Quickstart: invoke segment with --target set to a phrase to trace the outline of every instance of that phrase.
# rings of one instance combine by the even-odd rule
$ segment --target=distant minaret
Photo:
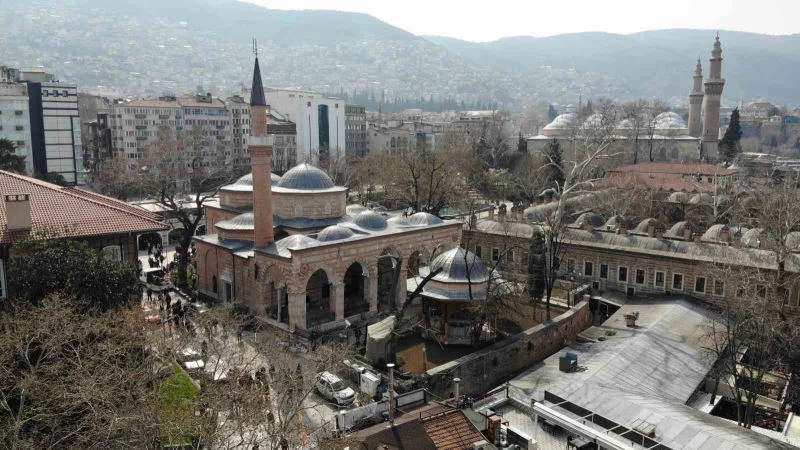
[[[273,210],[271,202],[271,167],[272,145],[267,133],[267,109],[257,54],[257,45],[254,40],[255,62],[251,89],[250,108],[250,115],[251,123],[248,149],[250,154],[253,184],[254,243],[254,247],[259,248],[265,247],[274,240],[273,221]]]
[[[717,158],[719,134],[720,104],[721,95],[724,87],[725,80],[721,78],[722,50],[718,35],[717,33],[710,60],[709,78],[704,83],[705,90],[704,105],[704,122],[701,149],[701,157],[707,160],[713,160]]]
[[[700,58],[698,58],[693,78],[693,85],[692,90],[689,96],[689,135],[698,138],[702,136],[702,126],[701,111],[704,96],[703,91],[703,87],[702,70]]]

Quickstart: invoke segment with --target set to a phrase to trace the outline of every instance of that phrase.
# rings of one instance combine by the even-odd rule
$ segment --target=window
[[[600,264],[600,270],[599,277],[602,279],[608,279],[608,265],[606,264]]]
[[[761,298],[765,298],[766,296],[767,289],[765,285],[756,285],[756,295]]]
[[[117,245],[106,246],[106,247],[102,248],[101,252],[103,256],[106,260],[111,261],[117,262],[122,261],[122,251],[121,246]]]
[[[25,128],[21,125],[17,125],[16,127],[15,125],[15,130],[18,131],[23,131],[24,129]]]
[[[23,115],[23,111],[21,110],[15,110],[15,115],[20,116],[22,116]]]
[[[746,292],[744,288],[742,287],[738,287],[736,290],[736,296],[737,298],[741,298],[745,296]]]
[[[260,272],[260,268],[258,264],[255,264],[254,267],[254,279],[257,280],[259,279]]]
[[[724,296],[724,282],[721,280],[719,280],[718,279],[714,281],[714,295],[717,296]]]
[[[584,275],[589,277],[593,276],[593,263],[589,261],[585,261],[584,264]]]
[[[704,295],[706,288],[706,278],[702,277],[696,277],[695,280],[695,284],[694,291],[697,293],[703,293]]]
[[[645,284],[645,270],[643,269],[636,269],[635,276],[635,283],[641,285]]]
[[[303,215],[303,205],[301,204],[296,204],[295,207],[295,216],[298,217],[302,217]]]
[[[492,261],[496,261],[495,262],[499,260],[499,249],[497,248],[492,248]]]
[[[683,288],[683,275],[681,274],[673,274],[672,287],[672,289],[677,290],[682,290]]]
[[[567,262],[567,269],[568,273],[573,273],[575,270],[575,260],[573,259],[568,259]]]
[[[481,246],[477,245],[475,247],[475,255],[480,258],[482,257],[482,250]]]
[[[513,250],[508,250],[506,254],[507,256],[507,261],[510,262],[514,262],[514,255]]]
[[[618,270],[618,281],[621,282],[627,282],[627,277],[628,273],[627,271],[627,267],[619,267]]]
[[[660,289],[664,289],[665,285],[665,272],[661,271],[657,271],[655,272],[654,283],[654,287]]]
[[[218,291],[217,282],[217,278],[216,276],[212,276],[211,286],[212,290],[212,292],[216,294]]]

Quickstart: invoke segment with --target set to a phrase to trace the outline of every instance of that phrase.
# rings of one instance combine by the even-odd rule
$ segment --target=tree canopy
[[[739,143],[743,133],[740,123],[740,116],[738,108],[734,108],[731,114],[730,122],[726,131],[719,143],[719,150],[720,158],[727,162],[733,162],[740,150]]]
[[[16,147],[13,142],[5,138],[0,138],[0,170],[23,174],[25,173],[25,156],[20,156],[15,153]]]
[[[57,293],[73,300],[85,310],[107,310],[115,306],[129,304],[139,285],[134,268],[127,263],[108,260],[98,251],[89,247],[86,243],[67,239],[32,239],[15,243],[8,269],[8,280],[12,301],[18,303],[38,304],[42,299]]]

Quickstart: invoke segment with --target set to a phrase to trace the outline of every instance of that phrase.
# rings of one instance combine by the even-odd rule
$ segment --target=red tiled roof
[[[715,188],[714,184],[707,182],[707,178],[699,182],[696,178],[680,174],[671,174],[655,173],[651,174],[643,173],[612,173],[607,177],[594,184],[599,188],[611,187],[625,189],[630,189],[638,187],[646,187],[658,190],[673,192],[680,191],[692,193],[693,192],[713,192]]]
[[[148,216],[146,212],[136,212],[126,203],[97,194],[89,193],[72,188],[66,188],[36,179],[0,170],[0,194],[30,194],[32,226],[31,233],[46,232],[51,236],[65,236],[76,237],[128,233],[150,232],[167,229],[166,225]],[[7,231],[7,217],[4,199],[0,199],[0,243],[9,243],[28,235],[29,231],[13,232]]]
[[[423,419],[422,422],[428,436],[434,443],[437,450],[460,450],[471,448],[473,443],[486,439],[482,435],[460,410],[453,410]]]
[[[735,174],[735,171],[722,167],[710,164],[705,164],[699,163],[693,164],[654,162],[647,162],[645,163],[634,164],[617,167],[609,172],[611,173],[636,173],[659,174],[708,175],[729,176]]]
[[[139,215],[147,219],[159,221],[158,217],[153,213],[142,208],[95,192],[73,187],[64,187],[63,190],[67,190],[74,194],[83,196],[102,203],[109,202],[115,206],[117,206],[133,214]]]

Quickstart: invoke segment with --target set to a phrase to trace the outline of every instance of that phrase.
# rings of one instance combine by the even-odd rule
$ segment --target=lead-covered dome
[[[318,168],[307,163],[303,163],[292,168],[284,174],[276,185],[278,187],[287,189],[304,190],[320,190],[333,188],[334,184],[330,177],[325,172]]]
[[[348,228],[338,225],[332,225],[321,230],[317,236],[317,240],[322,242],[326,242],[340,240],[349,238],[355,235],[354,234],[353,231]]]
[[[223,190],[234,191],[252,191],[253,184],[253,180],[252,173],[247,173],[249,174],[244,175],[239,178],[233,183],[222,187]],[[274,187],[280,180],[281,178],[278,174],[271,173],[271,183]]]
[[[432,279],[441,282],[466,283],[466,282],[477,283],[486,282],[489,276],[488,272],[482,260],[472,253],[460,247],[456,247],[439,255],[431,262],[430,267],[431,272],[441,268],[441,271]]]
[[[688,127],[682,117],[678,114],[674,112],[665,112],[656,116],[653,120],[655,129],[665,130],[670,129],[683,129]]]
[[[423,212],[418,212],[408,217],[408,224],[411,226],[419,226],[440,224],[444,223],[442,219],[436,216],[429,213]]]
[[[351,216],[354,216],[364,211],[368,211],[368,208],[362,205],[358,204],[351,204],[346,206],[346,213]]]
[[[374,211],[366,210],[355,215],[352,220],[353,223],[362,228],[370,230],[380,230],[387,227],[387,220],[380,214]]]
[[[544,130],[557,130],[564,129],[568,128],[574,124],[577,116],[573,113],[565,113],[557,116],[554,120],[544,127]]]

